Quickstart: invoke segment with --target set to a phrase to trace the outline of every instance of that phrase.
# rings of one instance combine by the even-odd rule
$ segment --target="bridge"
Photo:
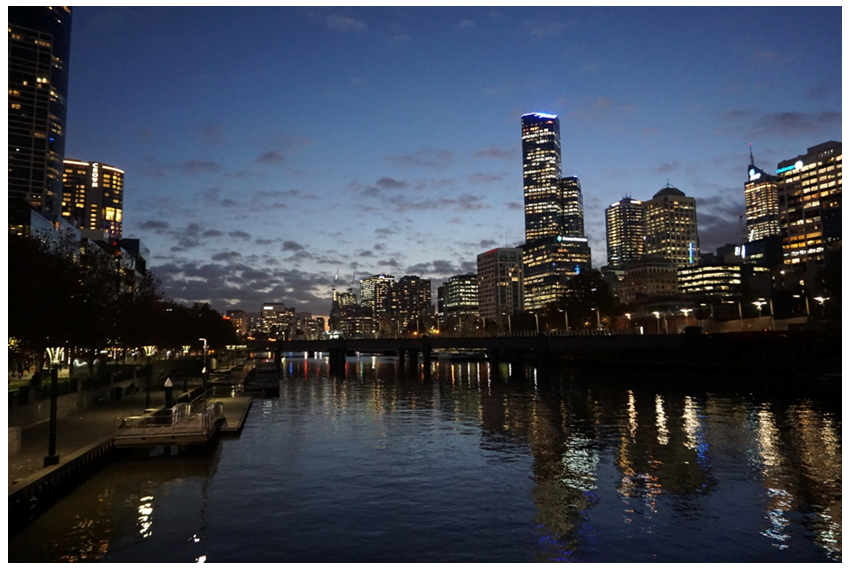
[[[290,353],[328,353],[331,368],[338,369],[346,360],[347,355],[358,353],[396,354],[400,360],[414,364],[430,360],[434,351],[483,351],[489,360],[502,361],[529,360],[544,365],[562,362],[585,363],[604,363],[610,365],[689,368],[708,370],[796,374],[800,373],[831,372],[821,356],[819,342],[812,332],[785,331],[728,333],[708,335],[700,333],[647,335],[631,334],[560,334],[528,333],[498,336],[442,337],[302,340],[255,342],[254,349],[266,348],[281,356]]]

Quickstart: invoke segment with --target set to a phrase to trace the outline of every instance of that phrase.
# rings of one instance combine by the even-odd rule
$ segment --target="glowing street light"
[[[49,450],[48,454],[44,459],[44,467],[59,464],[59,456],[56,451],[57,435],[57,411],[58,389],[58,369],[64,354],[64,347],[49,347],[47,350],[48,356],[51,366],[50,417],[49,428]]]
[[[766,301],[762,300],[757,300],[759,301],[754,301],[753,304],[757,307],[759,315],[760,318],[762,315],[761,310],[762,312],[762,308],[766,303]]]
[[[654,311],[653,314],[656,318],[657,324],[657,334],[660,334],[660,312],[658,311]]]
[[[153,373],[153,366],[146,380],[146,404],[145,408],[148,409],[150,408],[150,397],[151,377]],[[156,346],[143,346],[143,349],[146,355],[147,359],[147,364],[150,366],[152,362],[152,358],[156,351]]]

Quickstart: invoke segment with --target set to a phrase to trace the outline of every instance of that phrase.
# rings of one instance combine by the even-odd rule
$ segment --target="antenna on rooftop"
[[[750,141],[749,145],[750,155],[750,165],[752,165],[754,166],[755,164],[752,151],[752,145]]]

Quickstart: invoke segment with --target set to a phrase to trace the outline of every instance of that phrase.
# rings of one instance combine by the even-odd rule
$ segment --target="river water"
[[[640,378],[628,371],[548,372],[518,365],[478,363],[434,363],[432,377],[410,371],[392,358],[350,358],[344,376],[330,376],[324,360],[287,358],[279,398],[255,399],[242,434],[205,452],[165,455],[160,448],[111,463],[9,541],[8,561],[195,562],[828,562],[841,561],[841,398],[754,388],[750,379],[661,375]]]

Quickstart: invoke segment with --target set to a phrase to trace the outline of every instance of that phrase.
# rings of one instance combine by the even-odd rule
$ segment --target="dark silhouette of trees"
[[[599,319],[602,327],[607,327],[610,321],[610,317],[619,312],[620,308],[617,300],[603,276],[598,270],[584,270],[568,279],[566,293],[555,307],[559,310],[563,310],[566,314],[571,329],[596,328]]]
[[[17,341],[17,348],[34,355],[38,363],[44,355],[47,347],[61,346],[88,363],[90,369],[102,350],[112,347],[131,348],[153,345],[162,348],[178,348],[184,345],[198,345],[198,337],[205,337],[210,347],[236,343],[236,335],[231,324],[207,304],[182,305],[164,298],[159,281],[149,271],[141,276],[130,269],[122,269],[115,252],[87,244],[81,249],[77,243],[69,239],[52,242],[9,233],[9,316],[8,320],[9,336]]]

